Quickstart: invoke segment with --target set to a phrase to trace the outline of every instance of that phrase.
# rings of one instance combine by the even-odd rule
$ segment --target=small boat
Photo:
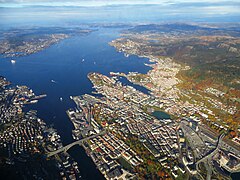
[[[82,59],[82,62],[86,61],[84,60],[86,59]]]
[[[38,100],[33,100],[28,103],[30,104],[34,104],[38,102]]]
[[[60,97],[60,101],[63,101],[63,99],[64,98]]]
[[[94,60],[94,65],[96,65],[96,62]]]
[[[12,59],[11,62],[13,64],[17,63],[15,62],[17,61]]]
[[[51,81],[52,83],[56,83],[56,81],[52,80]]]

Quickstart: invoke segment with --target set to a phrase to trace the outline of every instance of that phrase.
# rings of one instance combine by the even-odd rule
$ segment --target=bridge
[[[72,143],[69,144],[55,151],[52,151],[47,153],[47,157],[50,157],[62,152],[66,152],[72,147],[76,145],[81,145],[83,142],[92,138],[94,138],[100,135],[102,135],[106,133],[105,129],[104,131],[101,132],[97,134],[87,137],[83,139],[81,139]]]

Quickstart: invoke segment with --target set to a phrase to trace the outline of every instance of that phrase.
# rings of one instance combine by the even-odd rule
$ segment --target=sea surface
[[[74,141],[71,134],[73,127],[72,122],[67,118],[66,110],[75,106],[74,102],[68,97],[73,96],[87,94],[92,94],[93,91],[92,84],[87,77],[87,74],[91,72],[98,72],[107,75],[111,72],[125,72],[123,73],[134,72],[146,73],[151,69],[143,63],[149,63],[148,58],[141,58],[132,55],[126,58],[123,53],[117,52],[115,48],[110,46],[108,43],[113,40],[119,37],[121,29],[113,28],[102,28],[87,35],[74,36],[64,40],[40,52],[27,56],[15,58],[16,62],[14,65],[10,63],[11,58],[6,58],[0,57],[0,75],[5,77],[14,84],[19,85],[26,85],[31,88],[37,94],[47,94],[46,98],[40,100],[37,104],[25,106],[25,110],[34,109],[38,111],[38,116],[44,120],[49,125],[53,125],[61,136],[64,146]],[[74,159],[78,162],[83,179],[103,179],[103,177],[97,169],[92,161],[85,153],[83,148],[79,147],[74,147],[68,151]],[[147,94],[148,90],[140,86],[135,85],[135,88]],[[133,85],[125,78],[123,84]],[[64,99],[60,102],[60,98]]]

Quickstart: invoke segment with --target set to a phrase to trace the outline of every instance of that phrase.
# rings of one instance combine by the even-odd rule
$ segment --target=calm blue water
[[[64,144],[67,144],[73,141],[71,134],[73,127],[65,112],[68,108],[75,107],[74,103],[70,100],[69,96],[81,95],[86,93],[90,94],[93,91],[91,82],[88,80],[87,75],[90,72],[99,72],[109,76],[109,71],[118,72],[122,72],[126,73],[131,71],[145,73],[151,69],[143,64],[149,61],[145,58],[140,58],[136,56],[125,57],[122,53],[118,53],[114,48],[108,45],[110,41],[117,38],[119,33],[120,29],[101,29],[88,35],[71,37],[38,53],[23,57],[15,58],[17,62],[14,65],[10,63],[10,58],[0,58],[0,75],[4,76],[15,84],[22,85],[26,85],[32,88],[36,94],[47,93],[47,98],[40,100],[36,105],[27,106],[26,109],[32,108],[37,110],[40,118],[44,119],[47,124],[53,124],[61,136]],[[72,156],[76,158],[80,165],[84,179],[92,179],[86,177],[92,177],[93,172],[99,174],[96,170],[95,166],[89,165],[91,160],[87,157],[83,150],[79,151],[71,151]],[[64,98],[62,102],[60,101],[60,97]],[[51,80],[57,81],[53,84]],[[81,62],[84,57],[85,61]]]
[[[118,80],[124,85],[126,85],[131,86],[140,91],[144,93],[145,94],[150,95],[150,90],[142,86],[135,84],[134,84],[131,82],[125,77],[119,77]]]
[[[165,119],[170,119],[171,118],[170,115],[162,111],[155,111],[151,114],[154,116],[158,119],[160,120]]]
[[[238,172],[239,173],[235,173],[231,174],[231,176],[232,180],[239,180],[240,178],[240,173]]]

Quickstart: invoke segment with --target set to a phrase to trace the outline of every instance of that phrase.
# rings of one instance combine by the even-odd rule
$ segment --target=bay
[[[151,69],[143,63],[149,63],[148,58],[141,58],[134,56],[125,57],[123,53],[117,52],[114,47],[111,47],[108,43],[119,37],[121,29],[113,28],[100,28],[99,30],[83,36],[74,36],[64,40],[40,52],[27,56],[15,58],[17,63],[11,65],[10,58],[0,58],[0,74],[12,82],[17,85],[26,85],[31,88],[37,94],[47,94],[46,98],[40,100],[37,104],[25,106],[25,110],[33,109],[38,111],[38,116],[44,120],[49,125],[53,124],[60,135],[64,145],[66,145],[74,141],[71,134],[73,126],[67,116],[66,110],[75,106],[74,102],[68,97],[85,94],[92,94],[93,89],[91,83],[87,77],[87,74],[91,72],[98,72],[107,75],[111,72],[121,72],[125,73],[132,72],[146,73]],[[96,175],[95,179],[102,179],[101,175],[92,162],[90,158],[86,158],[86,153],[82,150],[78,150],[74,149],[69,151],[78,163],[80,167],[81,172],[85,178],[92,177],[92,173]],[[64,99],[60,102],[60,98]]]

